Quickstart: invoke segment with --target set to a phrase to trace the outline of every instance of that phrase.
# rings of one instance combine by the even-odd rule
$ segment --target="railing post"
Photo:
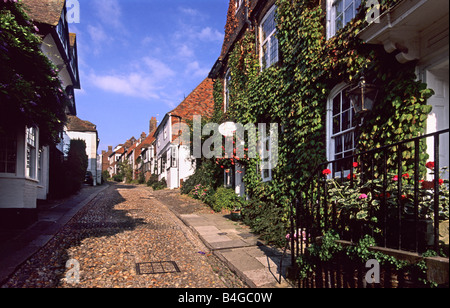
[[[418,214],[419,192],[419,170],[420,172],[419,165],[419,161],[420,143],[420,139],[415,139],[414,142],[415,163],[414,166],[414,233],[414,237],[415,251],[418,252]]]
[[[387,247],[387,211],[388,213],[387,206],[387,191],[386,193],[387,187],[387,153],[385,149],[383,152],[383,204],[382,202],[383,210],[383,241],[384,247]]]
[[[291,266],[294,267],[295,263],[295,255],[294,238],[295,230],[294,226],[293,211],[294,203],[291,203],[290,212],[290,238],[289,238],[291,246]],[[301,195],[301,192],[300,193]],[[281,272],[281,269],[280,270]]]
[[[397,194],[398,204],[398,244],[399,248],[397,249],[401,249],[402,227],[401,229],[402,221],[402,213],[403,209],[402,204],[402,155],[402,149],[401,144],[398,145],[397,154],[397,161],[398,190]]]
[[[434,250],[438,253],[439,243],[439,180],[440,176],[439,171],[439,153],[440,143],[439,145],[440,137],[437,133],[434,137],[434,194]]]

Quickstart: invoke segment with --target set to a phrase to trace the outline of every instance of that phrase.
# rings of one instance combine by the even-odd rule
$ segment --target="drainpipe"
[[[250,29],[250,31],[253,27],[252,23],[249,19],[249,1],[247,1],[247,4],[245,6],[245,21],[248,25]]]

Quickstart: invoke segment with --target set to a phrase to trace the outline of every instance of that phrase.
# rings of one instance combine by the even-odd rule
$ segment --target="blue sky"
[[[165,114],[174,108],[205,78],[220,54],[222,46],[228,6],[228,0],[80,0],[80,23],[69,24],[70,31],[77,34],[79,65],[82,90],[76,90],[76,100],[78,117],[96,124],[100,137],[99,154],[110,145],[114,147],[133,136],[137,138],[143,132],[148,133],[149,120],[154,115],[160,122]]]

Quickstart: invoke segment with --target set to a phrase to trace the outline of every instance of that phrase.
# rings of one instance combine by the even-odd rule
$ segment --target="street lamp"
[[[347,91],[347,94],[350,100],[355,111],[355,113],[359,114],[373,109],[376,99],[378,95],[379,89],[376,85],[372,84],[366,83],[364,76],[362,76],[358,84],[354,87]]]

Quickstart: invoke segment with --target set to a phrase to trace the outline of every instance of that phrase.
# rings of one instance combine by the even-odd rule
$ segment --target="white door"
[[[427,133],[432,133],[441,130],[449,128],[449,72],[448,59],[446,62],[427,71],[426,80],[428,87],[434,90],[435,94],[428,100],[428,104],[432,106],[432,110],[428,116],[427,125]],[[440,167],[450,167],[449,162],[449,133],[440,136],[439,163]],[[434,150],[432,138],[428,138],[427,143],[428,153],[430,156],[429,161],[434,161]],[[448,179],[448,168],[447,172],[442,176]]]

